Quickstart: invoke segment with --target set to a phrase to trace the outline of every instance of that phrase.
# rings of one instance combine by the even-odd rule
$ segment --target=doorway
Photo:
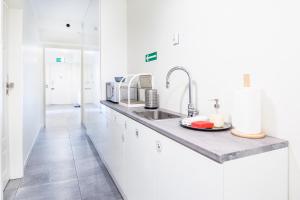
[[[81,116],[81,49],[53,48],[45,48],[44,58],[45,60],[45,93],[46,127],[51,121],[49,115],[56,113],[63,113],[72,111],[78,113],[78,116]]]

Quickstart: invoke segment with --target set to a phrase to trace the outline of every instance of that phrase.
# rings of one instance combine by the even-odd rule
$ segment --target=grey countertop
[[[247,139],[234,136],[229,131],[213,132],[204,132],[186,129],[179,125],[179,119],[152,120],[148,120],[137,115],[132,111],[137,111],[146,110],[143,108],[129,108],[106,101],[101,101],[101,103],[122,114],[144,125],[169,138],[211,159],[219,163],[223,163],[227,161],[274,150],[288,147],[288,142],[284,140],[268,136],[262,139]]]

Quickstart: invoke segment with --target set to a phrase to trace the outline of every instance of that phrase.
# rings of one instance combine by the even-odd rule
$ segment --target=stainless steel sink
[[[159,110],[153,110],[151,111],[134,111],[134,113],[141,117],[145,118],[149,120],[161,120],[166,119],[179,118],[182,116],[177,115],[167,112]]]

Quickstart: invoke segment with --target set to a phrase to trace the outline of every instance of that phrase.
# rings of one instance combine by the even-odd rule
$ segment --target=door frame
[[[43,48],[43,88],[43,127],[46,128],[46,88],[46,58],[45,60],[46,53],[46,49],[50,49],[52,48],[59,49],[63,49],[78,50],[80,51],[81,61],[80,68],[81,86],[80,85],[81,100],[80,111],[81,123],[83,119],[83,97],[83,63],[82,48],[79,46],[71,46],[65,45],[67,46],[57,45],[44,45]]]
[[[1,135],[0,140],[0,144],[1,154],[2,152],[2,137],[4,125],[4,120],[3,105],[5,96],[4,91],[4,85],[5,85],[4,81],[4,77],[3,72],[4,72],[3,59],[3,35],[2,37],[3,29],[3,8],[3,4],[6,3],[2,0],[1,0],[0,17],[0,24],[1,22],[0,29],[1,38],[0,45],[1,46],[0,53],[0,61],[1,59],[0,66],[0,75],[1,73],[0,80],[0,85],[1,83],[0,92],[0,135]],[[0,177],[1,181],[0,182],[0,186],[1,192],[0,199],[3,199],[3,193],[4,187],[2,183],[3,182],[2,173],[2,156],[0,156],[0,164],[1,168],[0,173]]]
[[[4,106],[8,106],[8,101],[6,93],[6,84],[8,72],[8,46],[5,46],[5,42],[8,38],[5,37],[8,36],[8,31],[7,27],[8,21],[8,10],[9,8],[7,4],[4,0],[1,0],[0,16],[1,26],[1,40],[0,44],[1,48],[0,57],[1,55],[0,61],[1,59],[0,66],[0,85],[1,83],[0,92],[0,133],[1,137],[0,146],[1,152],[0,167],[1,165],[0,175],[1,179],[0,184],[1,194],[0,199],[4,198],[3,197],[3,192],[9,180],[10,176],[9,172],[10,168],[10,165],[9,160],[7,160],[7,176],[5,180],[3,180],[2,167],[3,160],[2,153],[3,144],[2,137],[3,132],[5,127],[8,128],[8,116],[5,112]],[[9,159],[10,154],[9,153],[9,135],[7,135],[7,159]],[[6,59],[6,63],[4,63],[4,59]],[[5,52],[4,48],[6,48]],[[3,104],[6,103],[6,105]]]

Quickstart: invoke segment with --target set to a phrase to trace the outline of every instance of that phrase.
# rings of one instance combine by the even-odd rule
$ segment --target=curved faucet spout
[[[188,116],[191,117],[192,117],[198,114],[198,112],[194,106],[192,102],[192,82],[190,74],[184,67],[178,66],[176,66],[172,68],[168,71],[166,78],[166,88],[169,88],[170,82],[169,80],[171,75],[174,71],[179,70],[183,71],[187,74],[189,82],[189,99],[188,112]]]

